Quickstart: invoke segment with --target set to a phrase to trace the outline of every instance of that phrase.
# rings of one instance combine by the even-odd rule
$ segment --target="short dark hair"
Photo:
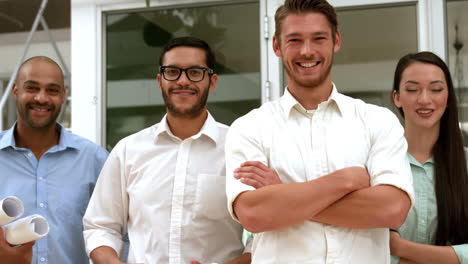
[[[166,53],[172,49],[178,47],[190,47],[199,48],[205,51],[206,57],[206,65],[211,69],[215,70],[215,66],[216,62],[214,54],[209,45],[204,41],[198,38],[194,37],[187,36],[185,37],[180,37],[172,39],[165,45],[159,59],[159,65],[164,67],[163,60]]]
[[[64,74],[60,66],[57,62],[50,58],[46,56],[34,56],[27,59],[20,65],[16,78],[16,84],[18,81],[18,79],[20,75],[21,71],[25,65],[32,61],[42,61],[50,63],[56,66],[59,70],[63,80],[64,78]]]
[[[434,161],[435,181],[435,191],[437,202],[437,228],[432,243],[440,246],[464,244],[468,242],[468,230],[465,225],[468,221],[468,175],[463,144],[463,136],[459,126],[457,103],[455,92],[448,66],[441,58],[431,52],[419,52],[405,55],[399,61],[395,71],[393,85],[393,91],[399,94],[400,90],[400,84],[404,70],[414,63],[422,63],[434,65],[440,68],[444,74],[448,90],[447,106],[440,120],[439,136],[432,149],[432,153]],[[399,112],[404,117],[402,109],[400,107]]]
[[[337,16],[334,8],[325,0],[287,0],[276,10],[275,17],[275,36],[279,39],[281,32],[283,23],[287,16],[291,14],[298,14],[310,12],[315,12],[323,14],[327,19],[330,24],[332,31],[332,37],[335,42],[335,36],[338,29],[338,25]]]

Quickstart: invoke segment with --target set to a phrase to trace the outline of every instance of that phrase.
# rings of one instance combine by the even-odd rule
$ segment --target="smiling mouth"
[[[195,95],[198,93],[197,89],[189,87],[184,87],[180,86],[178,87],[170,88],[169,91],[170,94],[179,95]]]
[[[49,112],[51,111],[51,107],[49,106],[43,106],[31,105],[30,104],[29,109],[36,112],[44,113]]]
[[[423,117],[427,117],[431,116],[434,111],[435,110],[428,109],[425,109],[421,110],[416,110],[416,112],[419,116]]]
[[[32,110],[40,112],[47,112],[51,110],[48,109],[34,108]]]
[[[320,64],[320,62],[317,61],[317,62],[300,63],[298,63],[296,64],[303,68],[312,68]]]
[[[187,90],[177,90],[179,91],[175,91],[171,92],[171,94],[180,95],[195,95],[196,93],[195,91]]]

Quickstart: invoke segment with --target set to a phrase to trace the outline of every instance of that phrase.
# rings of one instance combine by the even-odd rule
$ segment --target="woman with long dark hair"
[[[446,64],[436,55],[430,52],[420,52],[403,56],[398,63],[395,71],[392,96],[394,103],[404,118],[405,136],[408,142],[408,156],[411,166],[416,197],[416,201],[405,222],[399,230],[390,232],[390,242],[392,258],[392,263],[406,264],[411,263],[464,264],[468,263],[468,174],[462,135],[459,125],[456,98],[449,70]]]

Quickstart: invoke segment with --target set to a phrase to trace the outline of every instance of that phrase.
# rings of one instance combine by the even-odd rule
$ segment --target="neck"
[[[318,105],[322,102],[326,101],[329,97],[332,91],[333,87],[332,81],[328,79],[321,84],[314,87],[306,87],[299,85],[296,83],[291,83],[290,86],[288,82],[288,90],[293,96],[305,109],[310,110],[317,109]]]
[[[418,162],[423,163],[429,159],[432,155],[432,149],[437,140],[439,136],[439,126],[436,126],[430,129],[424,129],[416,128],[411,125],[405,123],[405,137],[408,143],[408,151]]]
[[[202,113],[196,116],[185,116],[175,115],[168,111],[167,118],[167,122],[171,131],[174,135],[182,140],[184,140],[196,134],[200,131],[204,124],[207,118],[208,113],[205,109]]]
[[[59,143],[59,131],[55,125],[47,128],[37,129],[39,128],[33,128],[24,124],[24,123],[18,120],[14,133],[16,145],[18,147],[30,149],[34,154],[38,161],[44,153],[52,147]]]

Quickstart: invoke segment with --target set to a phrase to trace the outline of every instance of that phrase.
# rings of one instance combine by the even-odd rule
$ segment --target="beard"
[[[53,126],[55,126],[57,118],[60,113],[61,108],[60,106],[57,110],[54,105],[48,104],[27,103],[24,106],[18,107],[18,116],[30,127],[36,129],[47,129]],[[48,119],[44,120],[36,120],[30,115],[29,110],[30,109],[37,105],[49,107],[51,114],[52,112],[51,116]]]
[[[179,90],[189,90],[199,94],[200,92],[199,90],[191,87],[184,87],[180,86],[171,88],[169,88],[167,92],[162,86],[162,94],[166,107],[169,112],[175,116],[182,117],[187,117],[192,118],[200,116],[203,112],[206,106],[209,90],[210,83],[208,83],[207,87],[203,90],[198,98],[197,102],[196,102],[190,107],[186,109],[183,109],[177,106],[172,100],[169,95],[171,92]]]

